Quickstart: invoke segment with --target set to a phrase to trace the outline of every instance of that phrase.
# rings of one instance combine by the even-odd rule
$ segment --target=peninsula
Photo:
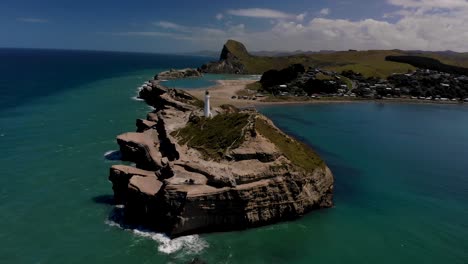
[[[206,93],[203,101],[183,91],[164,87],[159,80],[167,77],[167,72],[162,75],[166,77],[157,76],[142,87],[139,96],[155,109],[146,118],[136,120],[137,132],[130,132],[117,136],[123,160],[133,162],[136,166],[114,165],[110,170],[109,179],[113,185],[115,203],[123,206],[123,224],[140,226],[175,237],[194,233],[239,230],[297,218],[314,209],[327,208],[333,205],[334,176],[325,163],[311,148],[280,131],[269,119],[253,110],[241,110],[229,105],[203,109],[211,96]]]

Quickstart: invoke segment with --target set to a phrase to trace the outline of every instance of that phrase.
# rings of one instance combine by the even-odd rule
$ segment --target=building
[[[204,116],[207,118],[211,118],[212,116],[211,110],[210,107],[210,95],[208,89],[205,93],[205,97],[204,112]]]

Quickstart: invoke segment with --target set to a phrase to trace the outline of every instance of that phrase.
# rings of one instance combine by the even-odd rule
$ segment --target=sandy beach
[[[352,103],[367,102],[390,103],[428,104],[461,104],[458,102],[443,102],[419,100],[399,98],[395,99],[373,100],[357,98],[353,99],[339,97],[335,99],[326,98],[303,100],[277,101],[262,101],[261,97],[256,100],[238,99],[232,99],[233,96],[237,96],[238,92],[244,89],[246,85],[256,81],[251,80],[218,80],[216,85],[209,87],[190,90],[186,91],[203,101],[204,99],[204,95],[206,90],[210,91],[211,97],[211,103],[214,108],[224,104],[230,104],[240,108],[253,107],[265,105],[276,105],[299,104],[311,104],[334,103]]]

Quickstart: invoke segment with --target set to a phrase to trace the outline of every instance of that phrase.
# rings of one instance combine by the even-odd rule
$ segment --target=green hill
[[[202,70],[206,72],[221,73],[260,74],[272,69],[280,70],[294,64],[301,64],[307,67],[316,67],[328,70],[339,72],[350,70],[361,73],[366,77],[374,77],[385,78],[394,73],[404,73],[417,69],[409,64],[389,61],[384,60],[388,56],[397,56],[414,55],[432,58],[436,59],[446,64],[463,67],[468,67],[468,53],[444,52],[407,51],[395,50],[380,50],[358,51],[341,51],[328,53],[302,54],[278,57],[258,56],[251,55],[243,44],[234,40],[228,40],[224,46],[219,60],[221,61],[202,66]]]

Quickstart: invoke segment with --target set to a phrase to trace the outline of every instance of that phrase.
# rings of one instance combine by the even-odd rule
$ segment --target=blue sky
[[[167,1],[147,0],[131,1],[113,0],[83,0],[79,1],[61,0],[26,1],[22,0],[1,0],[0,5],[0,47],[47,48],[163,52],[180,52],[202,50],[219,50],[222,44],[229,38],[244,41],[250,50],[312,50],[333,49],[337,50],[356,49],[410,49],[467,51],[468,32],[465,28],[468,23],[468,0],[389,0],[283,1],[246,0],[230,1],[203,0],[193,1]]]

